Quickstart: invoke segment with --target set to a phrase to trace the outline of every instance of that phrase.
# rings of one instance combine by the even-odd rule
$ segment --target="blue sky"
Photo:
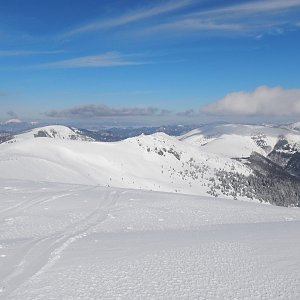
[[[300,58],[300,0],[223,1],[217,0],[144,1],[116,0],[59,0],[46,1],[32,0],[0,1],[0,121],[15,117],[28,120],[39,119],[55,120],[74,119],[86,119],[105,120],[109,118],[139,120],[150,119],[160,123],[176,120],[194,123],[206,119],[256,118],[267,119],[273,118],[296,119],[300,113]]]

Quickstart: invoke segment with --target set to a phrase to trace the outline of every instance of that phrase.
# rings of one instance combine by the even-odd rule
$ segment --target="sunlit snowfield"
[[[196,196],[64,184],[0,180],[0,261],[1,299],[160,299],[192,298],[203,299],[300,299],[300,211],[296,208],[286,208],[247,202]]]

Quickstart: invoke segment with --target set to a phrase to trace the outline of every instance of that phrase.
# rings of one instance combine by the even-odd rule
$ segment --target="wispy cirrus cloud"
[[[101,29],[118,27],[124,25],[135,22],[143,20],[157,16],[175,11],[186,7],[192,4],[198,2],[195,0],[178,0],[174,1],[170,1],[159,4],[153,6],[149,6],[145,8],[133,11],[124,15],[110,19],[104,20],[100,20],[92,22],[85,24],[63,34],[63,36],[71,36],[83,33]]]
[[[182,19],[152,27],[149,31],[173,30],[179,30],[200,31],[238,31],[242,30],[242,28],[240,24],[220,23],[213,22],[208,20],[204,20],[191,18],[186,18],[188,19]]]
[[[164,115],[170,112],[160,109],[153,107],[147,107],[143,108],[137,107],[126,107],[118,108],[110,107],[106,105],[102,104],[97,105],[93,104],[88,105],[84,105],[62,110],[53,110],[45,113],[45,116],[53,118],[79,119],[97,118],[110,117],[134,117],[151,116],[155,116]]]
[[[261,1],[251,1],[240,4],[236,4],[219,8],[209,10],[202,12],[196,14],[201,15],[207,15],[211,16],[215,14],[220,17],[225,14],[227,14],[231,17],[236,17],[236,15],[242,17],[241,14],[246,15],[255,15],[259,13],[268,13],[266,14],[283,13],[289,10],[294,9],[300,7],[300,0],[284,0],[286,1],[278,0],[263,0]]]
[[[203,112],[215,115],[236,115],[253,116],[257,115],[274,116],[287,116],[300,115],[300,89],[284,89],[281,87],[275,87],[271,88],[266,86],[261,86],[250,92],[243,91],[230,93],[223,98],[202,108],[202,112]]]
[[[25,56],[40,55],[59,54],[66,52],[63,50],[43,50],[39,51],[31,50],[0,50],[0,57],[19,56]]]
[[[296,18],[295,11],[300,11],[300,0],[288,0],[284,1],[278,0],[264,0],[260,1],[254,1],[238,4],[229,5],[212,9],[200,9],[197,11],[192,13],[180,15],[155,25],[148,28],[147,32],[168,31],[176,31],[181,30],[197,32],[213,32],[253,33],[255,34],[263,32],[276,33],[282,33],[286,28],[298,26],[299,22]]]
[[[33,67],[40,68],[95,68],[112,67],[125,66],[146,64],[147,62],[136,60],[142,55],[136,54],[122,54],[118,52],[108,52],[103,54],[97,55],[86,56],[69,59],[56,61],[48,63],[37,65]]]

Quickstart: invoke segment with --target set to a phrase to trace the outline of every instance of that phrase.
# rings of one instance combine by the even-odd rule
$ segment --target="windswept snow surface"
[[[208,197],[81,185],[11,180],[1,179],[0,184],[0,299],[228,299],[300,299],[300,211],[296,208],[285,208],[255,203]]]

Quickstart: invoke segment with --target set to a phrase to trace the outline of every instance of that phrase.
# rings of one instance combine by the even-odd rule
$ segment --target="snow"
[[[262,204],[209,197],[82,185],[11,180],[1,179],[0,187],[0,299],[188,299],[300,299],[300,241],[296,238],[300,232],[300,210],[295,208],[285,208]]]
[[[12,119],[8,120],[3,124],[14,124],[19,123],[17,124],[24,122],[19,119],[15,118]]]
[[[33,129],[30,130],[24,133],[16,135],[13,141],[10,141],[10,143],[13,142],[29,141],[35,138],[41,139],[49,138],[61,140],[72,140],[89,141],[93,141],[93,139],[87,137],[82,135],[78,132],[76,132],[72,129],[68,127],[60,125],[49,125],[51,126],[46,126]]]
[[[282,135],[291,143],[296,143],[298,148],[300,149],[300,133],[293,130],[287,127],[278,127],[266,125],[225,124],[213,124],[203,126],[179,137],[180,140],[191,145],[193,145],[208,153],[212,153],[229,158],[236,158],[249,157],[253,151],[266,156],[274,147]]]
[[[286,128],[297,131],[299,132],[300,130],[300,122],[294,122],[296,123],[289,124],[285,126],[283,126],[281,127]]]
[[[199,129],[177,139],[162,133],[147,136],[143,135],[116,143],[101,143],[88,141],[72,128],[54,126],[44,127],[16,136],[14,140],[0,145],[0,299],[174,299],[300,299],[300,208],[283,208],[251,201],[238,201],[225,197],[215,198],[206,194],[209,181],[219,169],[238,172],[247,175],[252,171],[230,157],[248,154],[253,147],[261,147],[256,142],[262,138],[269,145],[275,143],[280,130],[269,127],[265,129],[249,126],[220,125],[208,134]],[[298,136],[290,131],[285,131],[285,137],[298,144]]]
[[[215,176],[216,171],[222,169],[229,171],[234,171],[247,175],[251,173],[250,169],[241,163],[228,158],[202,151],[198,148],[182,142],[163,133],[158,133],[151,135],[143,135],[114,143],[88,142],[84,140],[74,140],[66,138],[74,131],[68,127],[40,127],[24,134],[16,136],[15,140],[0,145],[0,169],[4,171],[0,173],[0,178],[20,179],[41,181],[96,185],[161,191],[205,195],[209,189],[209,179]],[[54,129],[56,138],[42,137],[33,137],[40,131],[51,133]]]

